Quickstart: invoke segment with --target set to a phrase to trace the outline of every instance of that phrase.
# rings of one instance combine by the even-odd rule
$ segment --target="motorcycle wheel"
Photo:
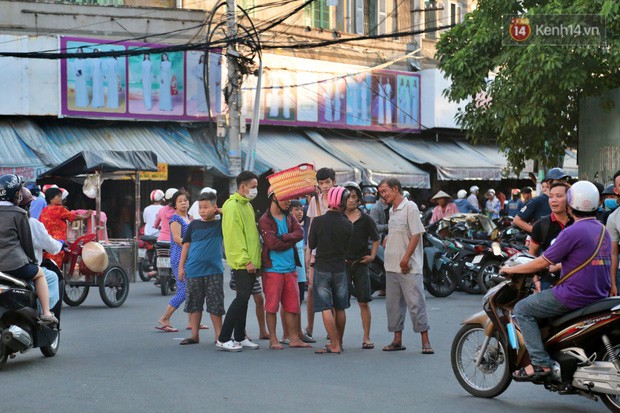
[[[146,282],[150,280],[150,277],[147,275],[148,271],[148,260],[144,258],[140,258],[138,264],[138,273],[141,280]]]
[[[460,289],[467,293],[472,294],[481,294],[482,290],[477,281],[477,274],[472,271],[466,270],[466,271],[456,276],[457,284]]]
[[[381,290],[385,290],[386,281],[386,277],[385,272],[383,266],[375,262],[371,262],[368,266],[369,275],[371,284],[371,293]]]
[[[99,276],[99,290],[101,298],[108,307],[114,308],[119,307],[124,303],[127,298],[129,289],[129,280],[124,270],[116,265],[107,269],[105,273],[101,276]]]
[[[489,260],[483,264],[478,272],[477,279],[477,284],[481,287],[482,293],[486,293],[488,290],[496,285],[495,279],[499,276],[499,270],[502,264],[502,262],[498,260]]]
[[[475,361],[485,338],[484,328],[479,325],[464,325],[456,335],[453,341],[451,351],[451,362],[454,374],[461,385],[467,392],[477,397],[490,398],[496,397],[505,391],[511,382],[512,378],[506,356],[506,345],[495,337],[490,340],[481,364],[476,368]]]
[[[620,412],[620,396],[617,396],[605,394],[598,394],[602,401],[609,410],[613,412]],[[612,337],[613,352],[615,353],[617,357],[620,357],[620,344],[616,344],[618,337]],[[609,354],[604,347],[598,354],[604,354],[601,361],[609,361]]]
[[[171,277],[170,270],[171,269],[164,269],[159,273],[160,275],[160,280],[159,278],[160,284],[161,293],[163,296],[167,296],[169,292],[170,288],[169,283]]]
[[[449,267],[444,264],[439,270],[433,269],[430,275],[424,277],[424,286],[429,293],[435,297],[446,297],[453,293],[457,287],[457,283]]]
[[[0,343],[0,371],[4,367],[7,361],[9,355],[7,349],[4,345]]]
[[[60,337],[60,331],[58,328],[57,333],[57,335],[55,339],[52,343],[52,344],[48,346],[44,346],[40,348],[41,353],[46,357],[52,357],[56,355],[58,351],[59,347]]]
[[[67,305],[72,306],[78,306],[84,302],[88,295],[89,290],[89,286],[73,286],[68,283],[65,283],[64,290],[63,300]]]

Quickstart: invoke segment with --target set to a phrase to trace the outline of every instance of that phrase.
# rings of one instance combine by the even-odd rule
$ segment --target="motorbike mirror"
[[[502,254],[502,250],[500,244],[496,242],[493,242],[491,247],[494,255],[499,256],[503,255]]]

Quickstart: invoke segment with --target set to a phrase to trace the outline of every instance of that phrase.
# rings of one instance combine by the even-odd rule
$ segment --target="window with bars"
[[[350,23],[347,27],[348,31],[362,35],[366,34],[370,35],[385,34],[387,31],[387,23],[388,19],[387,10],[387,0],[351,0],[349,3],[349,19]]]
[[[462,21],[461,14],[461,5],[458,3],[450,3],[450,24],[452,25],[460,23]]]
[[[328,6],[326,0],[318,0],[307,6],[305,11],[306,19],[306,25],[311,27],[318,28],[329,29],[331,26],[331,10],[333,7]]]
[[[437,0],[424,0],[424,30],[430,30],[434,29],[438,26],[437,21],[437,9],[438,7]],[[424,36],[429,39],[438,39],[437,31],[427,31]]]

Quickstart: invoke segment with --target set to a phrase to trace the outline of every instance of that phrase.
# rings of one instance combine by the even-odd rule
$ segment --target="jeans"
[[[537,319],[556,317],[571,311],[571,309],[563,305],[560,301],[555,298],[551,289],[535,294],[531,295],[517,303],[514,308],[514,316],[520,329],[528,351],[532,364],[537,366],[546,367],[551,367],[551,358],[544,348]]]
[[[59,299],[59,281],[58,277],[56,273],[43,267],[41,267],[46,279],[48,285],[50,300],[50,308],[52,309],[58,303]],[[39,302],[37,300],[39,312],[43,311],[42,310]],[[31,282],[31,284],[34,289],[34,283]]]
[[[252,288],[256,280],[257,274],[251,274],[246,270],[231,270],[234,274],[236,282],[236,297],[230,305],[225,317],[220,335],[218,340],[223,343],[231,340],[234,330],[234,340],[241,343],[245,338],[245,332],[248,304],[248,302],[252,294]]]

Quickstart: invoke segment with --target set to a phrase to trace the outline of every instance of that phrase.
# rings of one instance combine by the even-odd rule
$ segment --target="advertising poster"
[[[140,115],[182,116],[184,112],[184,59],[183,52],[166,52],[164,53],[146,53],[129,56],[129,113]],[[131,47],[134,51],[136,47],[143,48],[145,45]]]
[[[264,72],[265,88],[264,92],[265,100],[265,119],[269,120],[292,121],[296,121],[296,94],[297,88],[296,73],[285,69],[267,70]]]
[[[397,75],[397,127],[405,129],[420,129],[420,109],[419,105],[420,99],[419,77],[416,75]]]
[[[396,90],[395,86],[396,82],[395,77],[392,73],[386,72],[373,73],[371,80],[372,98],[372,123],[388,130],[393,128],[396,122]]]
[[[346,109],[346,125],[371,126],[371,76],[367,73],[364,73],[346,77],[346,98],[347,102]]]
[[[206,53],[199,51],[190,51],[186,52],[186,82],[187,86],[186,99],[186,110],[188,116],[205,117],[209,114],[208,109],[210,110],[210,115],[215,116],[222,112],[222,64],[223,60],[221,50]],[[207,94],[210,97],[208,106],[207,104]],[[208,75],[205,71],[208,66]],[[208,87],[205,86],[208,80]],[[208,62],[204,61],[208,58]]]
[[[330,79],[328,79],[319,83],[319,121],[322,123],[326,123],[332,125],[339,125],[344,126],[346,117],[346,83],[345,79],[341,77]]]
[[[73,53],[83,54],[84,58],[64,59],[65,69],[62,73],[65,77],[62,87],[63,105],[69,113],[74,112],[85,114],[125,113],[127,108],[126,89],[126,61],[124,57],[88,57],[89,54],[101,52],[126,50],[124,45],[107,45],[95,42],[77,41],[67,41],[66,50]]]

